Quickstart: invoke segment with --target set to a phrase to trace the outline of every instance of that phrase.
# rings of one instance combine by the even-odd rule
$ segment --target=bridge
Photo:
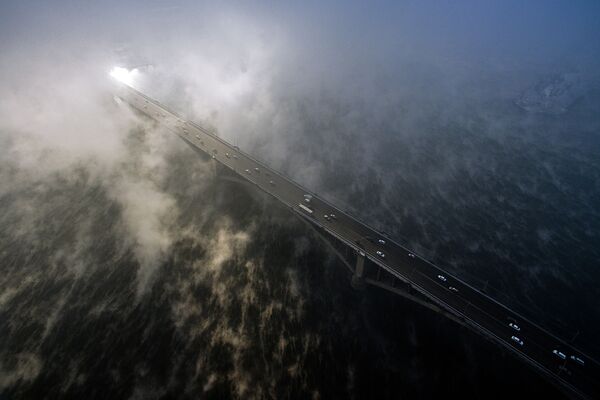
[[[600,365],[573,346],[503,305],[489,296],[448,273],[406,248],[315,194],[199,125],[186,120],[170,109],[127,85],[119,84],[115,89],[115,96],[176,134],[198,153],[211,158],[221,174],[247,183],[273,197],[308,224],[326,241],[352,272],[352,286],[359,288],[368,285],[378,286],[415,301],[468,327],[506,349],[529,364],[572,398],[600,398]]]

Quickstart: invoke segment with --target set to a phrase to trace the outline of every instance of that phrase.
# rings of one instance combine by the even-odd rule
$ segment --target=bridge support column
[[[220,167],[216,159],[211,159],[211,168],[212,176],[215,178],[219,178],[221,174],[220,173]]]
[[[356,264],[352,278],[351,284],[354,289],[360,290],[364,289],[366,285],[364,279],[364,268],[365,256],[363,252],[359,252],[357,256],[357,260]]]

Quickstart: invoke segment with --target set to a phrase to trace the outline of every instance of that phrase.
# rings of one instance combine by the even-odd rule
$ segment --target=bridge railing
[[[567,338],[576,336],[576,332],[571,331],[566,327],[555,321],[546,321],[541,325],[534,322],[523,314],[536,315],[534,309],[510,296],[506,295],[504,291],[490,283],[464,270],[456,271],[456,275],[448,273],[448,269],[442,269],[440,265],[430,261],[430,257],[419,253],[407,247],[380,230],[365,224],[349,211],[352,207],[346,206],[344,211],[340,209],[325,198],[300,184],[286,174],[273,169],[258,159],[226,141],[213,132],[194,122],[187,120],[164,104],[149,97],[127,85],[126,89],[131,91],[148,101],[164,109],[179,119],[201,131],[207,135],[251,160],[272,174],[284,179],[302,191],[313,196],[357,223],[377,232],[388,241],[406,251],[414,254],[445,275],[460,282],[475,292],[506,309],[507,314],[512,314],[543,331],[548,335],[555,338],[559,342],[567,343],[574,348],[576,344],[572,340],[567,342],[561,339],[557,335]],[[356,246],[321,224],[318,225],[349,246],[358,250]],[[398,273],[383,265],[377,258],[368,257],[374,262],[392,274]],[[519,312],[508,308],[506,304],[519,308]],[[399,239],[407,243],[411,242],[400,235]],[[279,200],[283,200],[269,193]],[[433,253],[428,248],[426,251]],[[297,213],[305,217],[303,213]],[[251,183],[256,183],[250,180]]]

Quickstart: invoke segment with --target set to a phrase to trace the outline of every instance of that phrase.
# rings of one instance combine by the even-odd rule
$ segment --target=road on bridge
[[[332,205],[306,189],[203,128],[184,119],[158,102],[125,85],[120,85],[115,91],[118,97],[136,109],[154,119],[179,136],[195,149],[205,153],[261,190],[269,194],[312,223],[318,225],[335,237],[376,263],[383,268],[462,320],[468,325],[515,353],[565,389],[570,395],[585,398],[600,398],[600,366],[596,361],[587,357],[567,343],[499,303],[490,297],[447,273],[431,263]]]

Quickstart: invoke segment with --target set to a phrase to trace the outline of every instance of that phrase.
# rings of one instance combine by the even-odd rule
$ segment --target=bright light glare
[[[138,69],[135,68],[131,70],[121,67],[113,67],[110,72],[110,76],[123,83],[129,86],[132,86],[135,79],[139,73]]]

